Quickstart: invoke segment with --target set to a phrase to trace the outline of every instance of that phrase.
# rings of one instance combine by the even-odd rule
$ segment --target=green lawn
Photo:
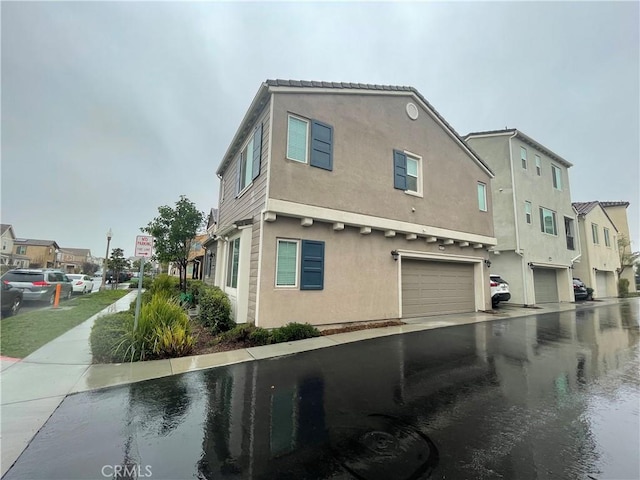
[[[0,354],[4,356],[23,358],[36,350],[43,345],[83,322],[92,316],[121,298],[129,292],[125,290],[107,290],[82,296],[60,303],[60,310],[48,309],[29,312],[20,312],[14,317],[2,318],[0,326]]]

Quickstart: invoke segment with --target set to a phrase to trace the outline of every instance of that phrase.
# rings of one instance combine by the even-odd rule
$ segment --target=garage
[[[606,297],[608,296],[607,285],[607,277],[608,273],[603,271],[596,271],[596,290],[594,296],[598,298]]]
[[[408,260],[402,259],[402,314],[403,318],[456,313],[475,312],[474,269],[473,264],[469,263]]]
[[[535,295],[535,302],[538,304],[559,302],[557,280],[556,270],[535,267],[534,272],[533,271]]]

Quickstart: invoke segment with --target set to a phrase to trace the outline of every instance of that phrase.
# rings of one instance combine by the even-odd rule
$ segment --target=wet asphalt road
[[[117,478],[116,471],[124,472],[123,478],[176,479],[330,479],[345,478],[368,479],[640,479],[639,452],[639,298],[623,304],[447,328],[377,339],[275,359],[246,363],[101,390],[67,397],[4,479],[62,479]]]

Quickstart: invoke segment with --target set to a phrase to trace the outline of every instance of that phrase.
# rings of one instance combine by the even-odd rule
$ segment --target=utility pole
[[[110,241],[112,237],[112,232],[111,227],[107,233],[107,246],[106,251],[105,258],[103,262],[103,266],[102,283],[100,287],[100,291],[101,291],[105,290],[106,280],[107,267],[108,259],[108,255],[109,251]]]

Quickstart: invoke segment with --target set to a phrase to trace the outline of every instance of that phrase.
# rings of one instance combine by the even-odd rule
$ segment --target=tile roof
[[[14,244],[28,245],[35,246],[47,246],[54,245],[57,249],[59,247],[56,241],[50,240],[25,239],[23,238],[15,238]]]
[[[64,247],[60,247],[61,251],[69,253],[75,256],[85,256],[90,255],[90,249],[69,248]]]
[[[416,95],[446,127],[471,153],[476,160],[493,176],[491,168],[482,159],[462,138],[458,133],[439,113],[426,99],[418,90],[410,86],[402,86],[340,82],[313,81],[299,80],[271,79],[267,79],[263,85],[267,87],[321,88],[328,89],[363,90],[404,92]],[[229,161],[231,160],[226,158],[229,154],[232,147],[230,147],[216,173],[221,174]],[[243,125],[250,117],[248,112],[247,112],[231,145],[236,144],[239,132],[243,130]],[[255,103],[261,92],[259,91],[254,102]]]
[[[573,202],[572,204],[574,208],[575,208],[579,215],[585,215],[587,214],[600,203],[597,201],[592,201],[590,202]]]
[[[630,204],[629,202],[623,201],[606,201],[604,202],[600,202],[600,203],[602,207],[607,207],[624,206],[625,208],[629,206]]]

